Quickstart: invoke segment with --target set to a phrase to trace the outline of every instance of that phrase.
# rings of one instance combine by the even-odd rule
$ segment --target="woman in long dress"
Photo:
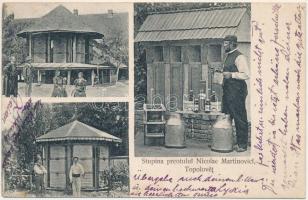
[[[67,83],[67,82],[66,78],[61,77],[60,72],[58,69],[55,73],[55,77],[53,78],[54,88],[52,93],[52,97],[67,97],[67,94],[65,86]]]
[[[83,74],[84,73],[80,72],[78,74],[78,80],[77,78],[74,82],[75,87],[74,91],[74,95],[72,96],[77,97],[86,97],[86,85],[87,81],[83,78]]]

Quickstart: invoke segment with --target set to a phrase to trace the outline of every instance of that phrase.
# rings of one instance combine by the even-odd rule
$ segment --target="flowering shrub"
[[[117,165],[113,166],[110,170],[104,170],[101,175],[100,178],[101,181],[107,186],[109,190],[114,190],[120,188],[122,191],[125,187],[126,188],[128,189],[129,183],[129,170],[128,165],[123,162],[122,162]]]

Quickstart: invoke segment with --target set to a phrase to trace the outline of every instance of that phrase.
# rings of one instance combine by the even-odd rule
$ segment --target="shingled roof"
[[[46,134],[36,138],[36,142],[41,142],[60,141],[97,141],[118,142],[122,142],[122,140],[121,139],[103,131],[97,129],[81,122],[77,120],[74,121],[56,129],[51,131]]]
[[[26,37],[27,33],[31,33],[52,32],[71,32],[86,33],[90,35],[94,38],[98,39],[103,37],[103,34],[100,33],[94,30],[89,26],[82,20],[71,12],[68,9],[61,5],[59,5],[54,9],[44,16],[38,19],[35,23],[31,25],[27,28],[18,33],[17,35],[22,37]]]
[[[197,39],[222,38],[226,36],[226,35],[235,34],[240,23],[242,18],[247,10],[245,7],[238,7],[234,8],[230,7],[217,7],[217,8],[183,11],[177,11],[165,13],[158,13],[150,14],[146,19],[139,30],[134,42],[161,41],[174,40]]]

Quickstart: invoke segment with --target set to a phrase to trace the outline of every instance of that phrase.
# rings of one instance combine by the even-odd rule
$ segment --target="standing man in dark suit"
[[[16,58],[13,56],[11,56],[10,59],[10,63],[7,64],[4,68],[5,81],[4,88],[4,94],[6,97],[10,97],[12,96],[17,97],[18,91],[18,72],[16,64]]]
[[[237,144],[234,149],[238,152],[243,152],[247,150],[248,136],[248,124],[246,106],[245,108],[246,97],[248,93],[247,86],[245,80],[249,79],[249,70],[245,56],[237,49],[237,37],[233,35],[229,35],[224,38],[224,47],[226,54],[223,71],[224,78],[223,83],[223,105],[222,112],[230,115],[232,120],[234,119],[236,131]]]

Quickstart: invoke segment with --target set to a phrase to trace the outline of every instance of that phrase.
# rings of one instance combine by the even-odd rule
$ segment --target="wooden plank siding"
[[[214,90],[215,91],[220,101],[222,97],[222,89],[221,85],[212,84],[212,72],[217,69],[222,69],[223,65],[223,58],[224,52],[222,43],[222,39],[215,39],[211,40],[201,40],[175,41],[171,43],[151,42],[146,42],[147,80],[147,102],[150,103],[161,103],[168,107],[172,104],[177,104],[177,109],[182,110],[183,108],[183,100],[188,98],[189,91],[193,90],[195,96],[197,97],[201,89],[206,93],[208,98]],[[163,62],[156,60],[160,56],[155,54],[158,46],[163,46]],[[201,88],[200,80],[205,81],[205,89]],[[161,98],[161,102],[159,102],[157,98],[153,100],[158,94]],[[174,96],[170,103],[170,96]],[[173,101],[176,97],[176,102]]]
[[[65,153],[65,146],[61,145],[51,145],[50,148],[49,168],[50,180],[50,187],[57,188],[64,188],[66,185],[66,177],[65,164],[66,160]]]
[[[32,37],[33,43],[32,42],[33,53],[32,58],[33,56],[33,62],[38,63],[43,63],[47,61],[47,39],[48,39],[46,34],[42,34],[44,35],[35,35]]]

